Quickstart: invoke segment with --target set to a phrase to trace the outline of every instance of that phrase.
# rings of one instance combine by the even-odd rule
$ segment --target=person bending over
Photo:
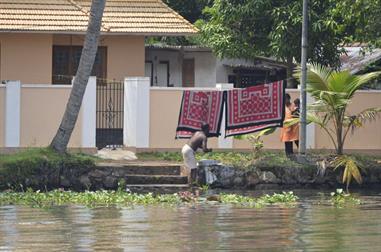
[[[188,141],[183,147],[182,149],[182,153],[184,161],[184,163],[190,174],[191,183],[192,183],[196,182],[197,178],[197,164],[195,156],[195,152],[200,148],[204,151],[202,152],[208,152],[212,151],[212,149],[208,149],[207,146],[207,140],[209,132],[209,125],[207,124],[202,124],[201,129],[200,131],[196,131]]]

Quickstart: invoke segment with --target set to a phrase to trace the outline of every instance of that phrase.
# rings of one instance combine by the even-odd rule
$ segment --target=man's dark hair
[[[285,105],[288,106],[291,104],[291,97],[287,92],[285,95]]]
[[[298,107],[300,106],[300,100],[301,99],[297,98],[294,100],[294,104]]]
[[[209,131],[209,124],[207,123],[202,123],[201,128],[201,130],[205,132],[205,131]]]

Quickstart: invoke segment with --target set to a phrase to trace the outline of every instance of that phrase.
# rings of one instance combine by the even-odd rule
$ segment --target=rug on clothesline
[[[274,127],[280,127],[283,125],[284,115],[284,101],[285,87],[283,81],[278,81],[271,83],[258,85],[242,89],[235,89],[226,91],[226,100],[225,135],[226,137],[235,135],[239,135],[251,133],[267,128]]]
[[[217,91],[192,91],[186,90],[183,94],[179,117],[178,125],[176,131],[176,138],[190,138],[192,134],[196,131],[200,130],[203,123],[208,123],[210,128],[210,137],[215,137],[220,135],[220,129],[222,116],[223,100],[223,92]]]

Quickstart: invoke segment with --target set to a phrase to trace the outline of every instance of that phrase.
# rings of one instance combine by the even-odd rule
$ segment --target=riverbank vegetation
[[[35,191],[29,189],[24,192],[7,191],[0,193],[0,205],[25,205],[35,207],[49,207],[74,204],[83,205],[90,207],[103,206],[122,206],[145,205],[178,205],[187,203],[196,204],[203,204],[209,202],[215,202],[223,204],[230,204],[243,207],[263,207],[270,204],[284,204],[291,205],[297,203],[298,197],[291,192],[275,193],[272,195],[265,195],[257,198],[234,194],[226,194],[224,193],[206,196],[199,196],[190,192],[183,192],[172,194],[138,194],[125,191],[121,189],[114,191],[108,191],[104,190],[92,192],[91,191],[79,192],[66,191],[59,189],[47,192]]]
[[[260,156],[254,163],[255,166],[259,168],[266,167],[277,167],[290,168],[294,167],[301,168],[311,168],[311,166],[316,165],[317,160],[332,159],[334,156],[330,151],[312,151],[307,154],[307,158],[311,161],[310,164],[302,164],[288,158],[283,151],[262,151]],[[247,169],[253,166],[253,162],[252,153],[248,152],[215,152],[203,153],[199,152],[195,154],[197,160],[201,160],[205,159],[216,160],[221,163],[233,166],[240,169]],[[137,154],[138,160],[143,161],[165,161],[183,163],[183,158],[180,152],[145,152]],[[381,156],[377,155],[357,154],[350,154],[354,158],[360,163],[365,170],[378,167],[381,167]]]
[[[246,169],[252,165],[254,161],[255,161],[256,166],[270,166],[297,167],[301,167],[302,165],[286,157],[285,153],[278,151],[263,151],[258,159],[258,160],[253,160],[252,154],[249,152],[210,152],[206,153],[196,152],[196,159],[199,160],[207,159],[208,160],[216,160],[224,164],[229,165],[242,169]],[[137,153],[138,160],[148,160],[169,161],[183,163],[183,158],[180,152],[147,152],[143,153]]]
[[[88,155],[77,153],[79,154],[67,154],[61,155],[49,148],[31,148],[16,153],[5,155],[0,155],[0,189],[9,188],[18,188],[23,185],[26,180],[30,180],[33,175],[44,175],[48,178],[50,174],[59,173],[64,168],[81,168],[81,169],[93,167],[97,158]]]

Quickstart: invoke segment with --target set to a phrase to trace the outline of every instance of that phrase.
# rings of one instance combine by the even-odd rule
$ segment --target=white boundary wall
[[[22,107],[23,99],[27,99],[22,94],[23,89],[44,90],[51,90],[53,92],[59,89],[71,89],[72,85],[58,85],[36,84],[21,84],[20,81],[7,81],[5,87],[5,106],[3,106],[5,119],[4,120],[4,145],[2,147],[0,142],[0,147],[10,148],[27,147],[29,146],[21,146],[21,129],[24,127],[31,127],[28,125],[23,125],[22,112]],[[70,146],[76,148],[95,148],[96,126],[96,77],[90,77],[83,100],[81,111],[82,115],[80,119],[81,128],[80,131],[81,139],[75,142],[80,142],[79,146]],[[66,106],[66,102],[65,104],[45,104],[44,106]],[[48,115],[36,115],[36,120],[42,116],[50,116]],[[59,125],[54,125],[56,131]],[[33,129],[29,128],[29,132],[33,132]],[[50,143],[45,143],[46,147]],[[44,118],[47,120],[50,118]]]

